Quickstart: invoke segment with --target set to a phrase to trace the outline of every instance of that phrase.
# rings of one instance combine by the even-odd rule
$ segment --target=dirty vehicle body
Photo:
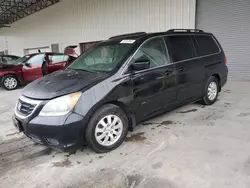
[[[30,54],[18,59],[10,64],[4,64],[0,65],[0,76],[1,86],[8,90],[12,90],[17,88],[18,86],[26,84],[35,80],[41,77],[46,74],[62,69],[67,65],[72,62],[75,58],[69,56],[65,54],[55,53],[38,53],[36,54]]]
[[[17,103],[13,119],[16,127],[34,141],[52,147],[63,149],[84,142],[96,152],[106,152],[116,148],[125,140],[128,130],[132,130],[137,123],[154,116],[188,103],[200,100],[205,104],[210,105],[215,102],[221,89],[227,81],[228,70],[226,64],[226,58],[222,49],[215,37],[210,33],[206,33],[200,30],[170,30],[166,32],[148,34],[143,32],[117,36],[111,38],[88,50],[64,70],[53,73],[31,83],[22,90],[22,94]]]

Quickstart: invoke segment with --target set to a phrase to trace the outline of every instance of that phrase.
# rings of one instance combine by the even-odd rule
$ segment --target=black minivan
[[[33,82],[24,88],[16,105],[15,112],[13,117],[14,125],[28,137],[34,141],[51,147],[63,149],[80,144],[85,143],[96,152],[107,152],[116,148],[124,141],[128,131],[133,129],[137,123],[154,116],[191,102],[200,101],[207,105],[213,104],[216,100],[221,89],[227,81],[228,69],[226,65],[227,60],[221,46],[214,36],[201,30],[179,29],[158,33],[148,33],[142,32],[116,36],[104,41],[89,49],[64,70],[58,71]]]

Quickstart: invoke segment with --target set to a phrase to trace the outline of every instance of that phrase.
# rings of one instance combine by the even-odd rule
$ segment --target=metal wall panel
[[[62,1],[48,8],[38,12],[13,24],[11,28],[5,28],[0,31],[0,35],[6,35],[7,37],[9,51],[14,54],[21,55],[23,54],[23,49],[39,47],[40,46],[49,46],[52,44],[59,44],[61,52],[67,46],[84,42],[104,40],[113,35],[121,34],[125,33],[143,31],[151,32],[167,30],[171,28],[195,28],[195,16],[196,0],[60,0]]]
[[[228,60],[229,74],[229,79],[234,80],[250,80],[250,62],[249,58],[250,44],[250,1],[248,0],[197,0],[197,11],[196,24],[197,28],[206,30],[207,31],[213,32],[218,39],[222,46],[226,54]]]
[[[0,51],[2,51],[6,50],[7,46],[6,41],[4,36],[1,36],[1,32],[0,35]]]

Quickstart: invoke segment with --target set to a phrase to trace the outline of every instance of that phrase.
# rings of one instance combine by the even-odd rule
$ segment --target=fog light
[[[37,143],[41,144],[42,142],[40,138],[38,136],[30,134],[28,135],[27,133],[26,136],[30,138],[30,139],[36,143]]]
[[[57,139],[53,138],[46,138],[47,142],[50,144],[54,145],[58,145],[59,143]]]

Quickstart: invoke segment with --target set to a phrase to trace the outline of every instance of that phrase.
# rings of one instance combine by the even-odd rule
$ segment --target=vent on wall
[[[4,50],[6,51],[0,51],[0,55],[8,55],[8,50]]]
[[[59,44],[51,44],[51,48],[52,52],[56,52],[59,53]]]
[[[24,55],[26,55],[30,52],[29,51],[28,49],[24,49]]]

